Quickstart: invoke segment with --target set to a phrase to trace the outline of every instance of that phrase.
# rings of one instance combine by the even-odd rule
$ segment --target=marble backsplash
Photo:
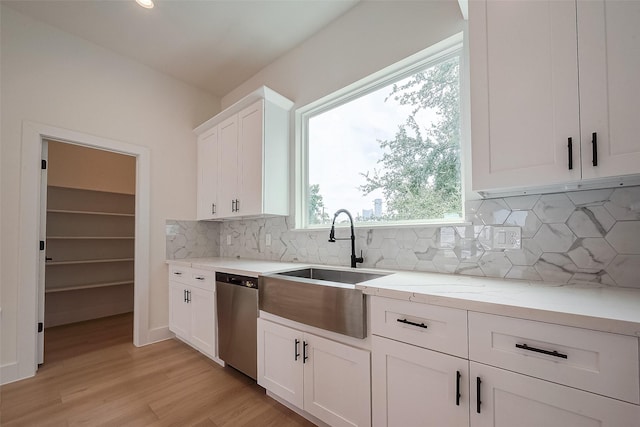
[[[567,283],[592,282],[604,285],[640,288],[640,186],[614,189],[593,190],[470,201],[466,205],[466,220],[471,225],[431,227],[356,228],[356,249],[363,252],[365,267],[434,272]],[[214,236],[216,225],[220,233],[207,240],[220,246],[211,249],[212,256],[235,257],[348,266],[350,261],[350,242],[346,240],[328,243],[328,230],[294,230],[291,218],[281,217],[209,223],[179,221],[191,235],[187,242],[194,242],[199,224]],[[494,226],[521,226],[521,250],[495,249],[491,246]],[[177,249],[178,236],[174,235],[170,246],[168,233],[167,256],[171,252],[174,258],[184,258],[183,253],[200,252],[198,243],[185,250]],[[336,229],[336,237],[349,237],[348,228]],[[268,234],[272,244],[266,246]]]
[[[215,257],[220,256],[220,223],[203,221],[188,221],[166,220],[166,259],[179,259],[199,257]]]

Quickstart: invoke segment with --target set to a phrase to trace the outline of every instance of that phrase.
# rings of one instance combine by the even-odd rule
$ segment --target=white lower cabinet
[[[471,427],[570,427],[631,427],[640,425],[640,407],[613,399],[531,377],[492,367],[474,362],[470,362],[471,384]]]
[[[213,358],[217,357],[216,339],[215,288],[214,272],[202,272],[198,270],[171,266],[169,281],[169,329],[181,339],[194,347],[206,355]]]
[[[187,298],[187,290],[188,286],[175,282],[169,281],[169,329],[178,336],[184,339],[188,338],[190,334],[191,322],[191,312],[190,308],[186,302]]]
[[[371,296],[372,324],[372,418],[374,427],[418,426],[525,427],[640,427],[639,338],[542,322],[454,309]],[[468,357],[461,350],[468,341]],[[468,329],[464,327],[463,318],[468,318]]]
[[[469,426],[469,380],[467,360],[377,336],[372,336],[372,386],[373,426],[437,426],[458,427]]]
[[[258,384],[288,402],[332,426],[371,426],[370,378],[370,352],[262,319],[258,319]]]

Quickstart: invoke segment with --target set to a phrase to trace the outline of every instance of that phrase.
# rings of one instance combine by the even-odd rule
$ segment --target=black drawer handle
[[[461,398],[460,389],[460,383],[461,375],[460,371],[456,371],[456,406],[459,406],[460,404],[460,396]]]
[[[303,341],[303,364],[307,362],[306,361],[308,358],[307,350],[308,344],[306,341]]]
[[[205,277],[201,276],[194,277],[196,278],[194,279],[198,280],[202,281],[205,280]]]
[[[294,360],[297,361],[300,355],[299,352],[299,347],[300,341],[297,339],[295,339],[294,352]]]
[[[550,351],[528,346],[527,344],[515,344],[516,348],[548,355],[560,358],[566,359],[569,357],[565,354],[563,354],[556,351]]]
[[[481,412],[481,385],[482,381],[481,381],[480,377],[477,377],[476,385],[477,403],[476,401],[477,406],[476,410],[479,415]]]
[[[592,162],[593,166],[597,166],[598,165],[597,154],[597,133],[593,131],[592,136]]]
[[[420,323],[412,322],[406,319],[406,318],[404,319],[396,319],[397,322],[406,324],[423,328],[427,329],[428,327],[428,325],[423,324],[425,323]]]
[[[180,272],[175,272],[172,274],[179,276],[180,276],[184,273]]]
[[[573,169],[573,160],[572,143],[572,139],[570,136],[568,139],[568,169],[571,170]]]

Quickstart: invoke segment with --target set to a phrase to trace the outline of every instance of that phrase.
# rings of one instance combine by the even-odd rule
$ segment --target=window
[[[462,219],[461,163],[460,158],[460,47],[456,46],[388,74],[367,85],[311,107],[300,115],[304,138],[302,153],[307,155],[302,160],[303,187],[299,193],[305,204],[302,226],[312,227],[331,223],[335,211],[344,208],[350,211],[357,224],[387,224],[449,222]]]

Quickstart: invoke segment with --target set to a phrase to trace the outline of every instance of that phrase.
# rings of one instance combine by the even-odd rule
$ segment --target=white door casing
[[[47,222],[46,218],[47,200],[48,164],[48,141],[42,140],[41,158],[44,163],[45,167],[41,168],[40,187],[40,211],[39,238],[40,242],[45,242],[45,246],[41,248],[39,254],[38,283],[38,325],[37,348],[37,363],[40,364],[44,363],[44,323],[45,301],[45,285],[46,249],[46,228]],[[41,323],[42,329],[39,328]]]
[[[83,146],[105,150],[136,157],[135,258],[134,283],[134,345],[141,346],[150,343],[148,322],[149,304],[149,235],[150,213],[150,150],[145,147],[39,123],[23,120],[22,135],[20,196],[19,255],[19,270],[17,324],[17,366],[15,378],[2,377],[5,383],[33,376],[37,370],[38,354],[37,334],[38,311],[39,242],[41,210],[40,204],[41,186],[41,167],[42,143],[45,138]]]

